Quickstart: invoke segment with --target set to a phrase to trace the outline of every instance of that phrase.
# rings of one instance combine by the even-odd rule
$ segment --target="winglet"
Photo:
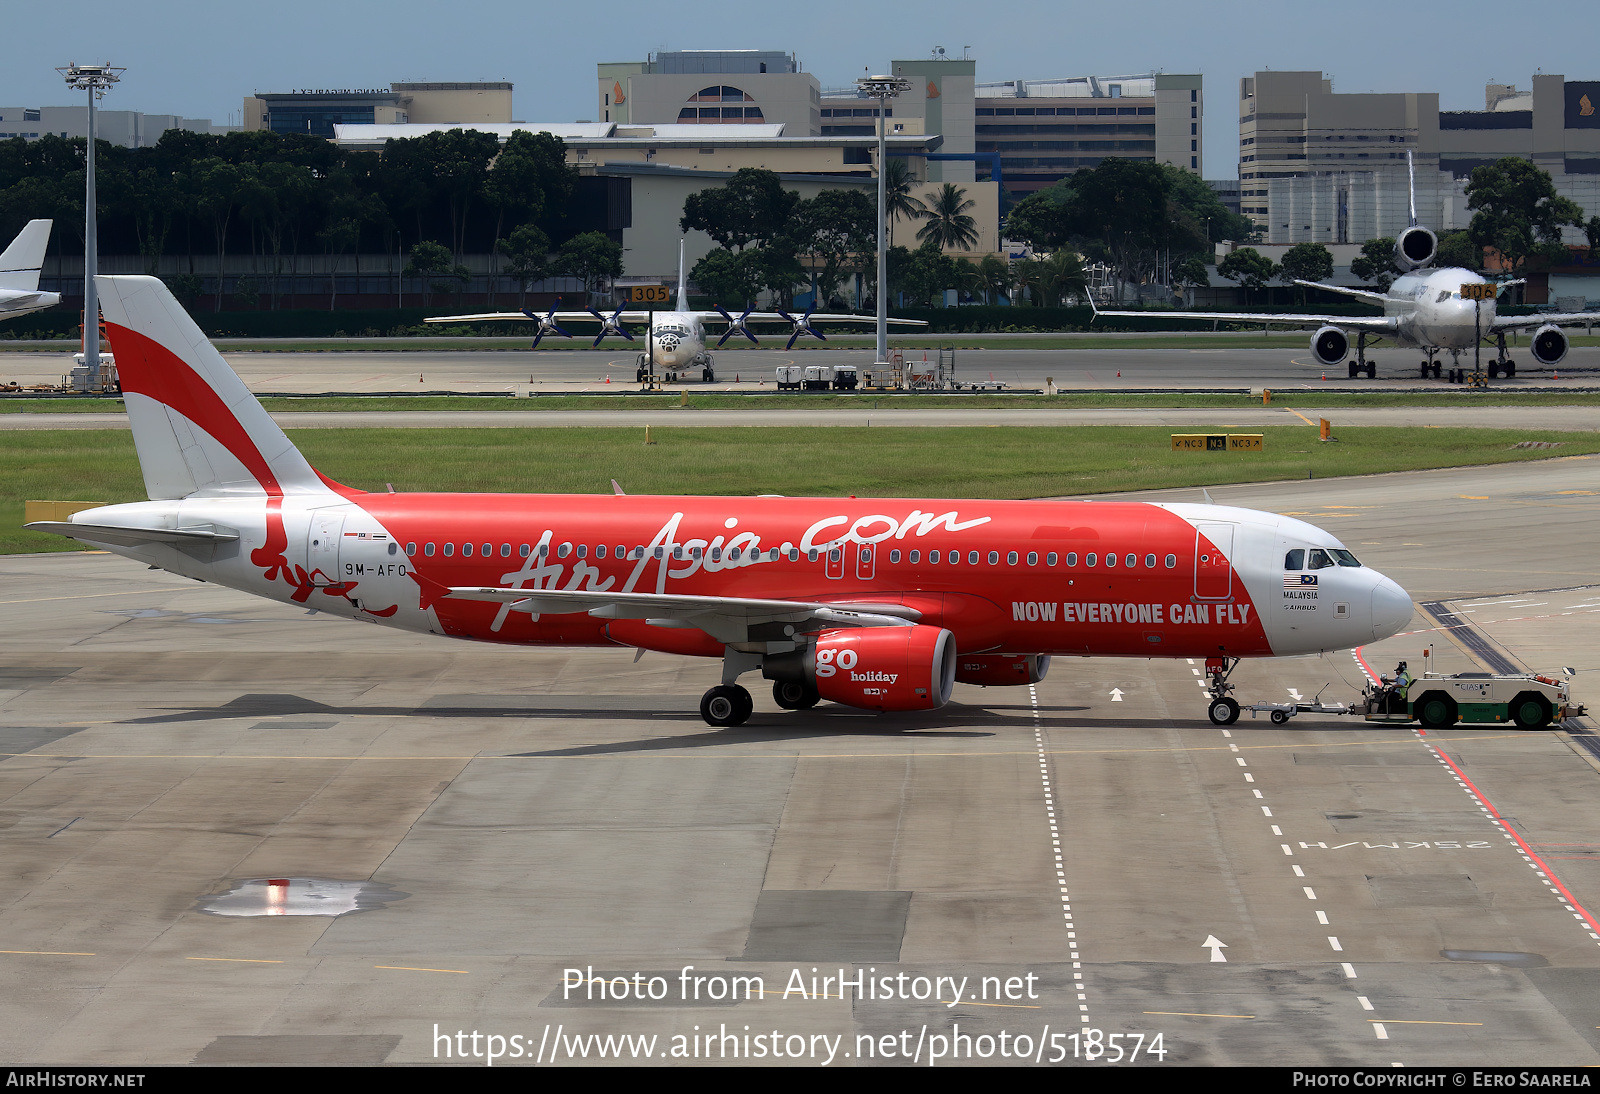
[[[1209,505],[1214,505],[1216,504],[1210,495],[1208,490],[1202,486],[1202,494],[1205,500],[1205,503]]]
[[[610,481],[616,496],[625,496],[625,492],[615,478]]]
[[[1091,324],[1100,316],[1094,299],[1092,289],[1085,287],[1085,295],[1089,303],[1091,310]]]

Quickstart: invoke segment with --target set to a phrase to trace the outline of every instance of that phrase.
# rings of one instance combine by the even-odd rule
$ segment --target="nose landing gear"
[[[1208,693],[1210,697],[1208,715],[1212,723],[1218,725],[1230,725],[1238,720],[1241,705],[1229,695],[1235,688],[1227,679],[1240,660],[1224,656],[1207,658],[1205,668],[1209,680]]]

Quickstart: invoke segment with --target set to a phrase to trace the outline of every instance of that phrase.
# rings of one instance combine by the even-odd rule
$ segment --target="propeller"
[[[545,335],[554,333],[570,338],[570,333],[561,328],[555,320],[555,309],[554,306],[546,317],[523,308],[523,314],[539,323],[539,328],[534,338],[531,349],[537,349],[540,342]]]
[[[602,339],[608,334],[618,334],[630,341],[634,340],[633,336],[619,320],[626,305],[620,307],[609,317],[592,308],[587,309],[601,324],[601,329],[591,347],[598,347]]]
[[[785,347],[786,350],[790,349],[798,338],[804,334],[808,334],[826,342],[826,337],[812,326],[810,322],[811,316],[815,310],[816,302],[812,301],[803,316],[797,318],[781,310],[777,312],[784,319],[792,323],[794,329]]]
[[[754,309],[753,305],[747,308],[741,316],[736,320],[719,305],[715,305],[715,309],[729,324],[728,328],[716,344],[716,348],[720,349],[735,333],[743,334],[753,344],[759,344],[757,338],[747,329],[746,320]]]

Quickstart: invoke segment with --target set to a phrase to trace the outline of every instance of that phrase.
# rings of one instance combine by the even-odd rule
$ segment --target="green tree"
[[[1351,263],[1351,274],[1363,283],[1375,285],[1380,292],[1386,292],[1397,274],[1393,263],[1396,241],[1393,237],[1381,237],[1364,242],[1361,252]]]
[[[448,248],[434,241],[420,241],[412,247],[409,260],[402,272],[402,276],[420,279],[424,282],[424,307],[431,304],[431,293],[436,287],[430,278],[450,272],[452,264],[452,257]]]
[[[1198,287],[1209,287],[1210,283],[1206,262],[1198,255],[1191,255],[1173,267],[1172,274],[1175,289],[1184,294],[1186,301],[1189,305],[1193,304],[1193,288]]]
[[[897,280],[891,274],[891,286],[901,289],[918,305],[931,306],[934,297],[955,284],[956,274],[954,261],[945,255],[936,241],[928,240],[910,254],[910,261],[901,278]]]
[[[1592,216],[1584,226],[1585,233],[1591,251],[1600,250],[1600,216]]]
[[[1441,268],[1453,267],[1476,271],[1481,268],[1483,260],[1481,248],[1473,243],[1467,230],[1445,234],[1440,238],[1435,259],[1435,265]]]
[[[1248,294],[1259,292],[1278,272],[1278,267],[1268,258],[1253,248],[1243,247],[1230,252],[1217,265],[1219,275],[1240,284]]]
[[[500,150],[496,135],[475,130],[456,128],[428,133],[417,138],[421,153],[430,170],[434,192],[442,196],[448,208],[451,226],[451,243],[453,255],[458,262],[464,251],[468,219],[473,203],[482,196],[488,176],[489,165]]]
[[[1472,242],[1482,248],[1494,247],[1508,272],[1515,276],[1522,274],[1530,258],[1558,261],[1565,255],[1559,240],[1563,226],[1583,227],[1582,209],[1569,199],[1557,195],[1549,174],[1528,160],[1513,156],[1473,169],[1466,190],[1469,209],[1476,211],[1467,231]]]
[[[760,250],[737,252],[721,247],[711,251],[698,261],[689,273],[689,277],[701,293],[711,297],[714,302],[731,311],[737,311],[753,306],[766,280],[766,273]]]
[[[515,130],[489,168],[484,187],[484,197],[496,211],[494,234],[497,244],[492,260],[489,303],[492,307],[498,276],[499,242],[507,217],[529,220],[541,227],[548,227],[548,220],[560,220],[575,188],[576,171],[565,163],[565,143],[551,134]]]
[[[752,244],[764,245],[782,233],[800,201],[798,192],[784,190],[776,174],[764,168],[743,168],[733,174],[723,186],[694,193],[686,198],[680,226],[683,231],[702,230],[724,248],[739,251]]]
[[[942,248],[968,250],[975,248],[980,237],[975,218],[966,212],[977,203],[966,198],[966,192],[952,183],[944,183],[940,190],[926,203],[920,216],[928,222],[917,232],[917,238],[925,243],[931,240]]]
[[[579,278],[583,281],[587,300],[591,297],[601,279],[619,276],[623,273],[622,246],[602,232],[590,231],[573,237],[561,245],[555,263],[555,270],[559,275]]]
[[[499,239],[496,243],[496,252],[506,257],[506,270],[517,282],[519,290],[519,308],[526,308],[527,283],[548,277],[550,244],[549,237],[536,224],[528,223],[515,228],[508,239]]]
[[[1281,278],[1287,283],[1297,280],[1312,281],[1323,281],[1332,276],[1334,264],[1332,255],[1328,248],[1320,243],[1304,242],[1291,247],[1285,254],[1279,269]],[[1299,298],[1303,306],[1306,299],[1306,288],[1297,285]]]
[[[889,158],[884,168],[885,214],[889,246],[893,247],[895,226],[899,219],[910,221],[920,218],[926,207],[910,193],[918,181],[904,158]]]
[[[876,203],[862,190],[828,189],[798,204],[792,217],[790,230],[785,234],[789,249],[809,266],[819,300],[831,298],[843,280],[855,257],[874,249]]]
[[[1011,284],[1010,269],[1005,260],[994,254],[984,255],[978,266],[987,303],[991,305],[998,305],[1000,295],[1008,293]]]

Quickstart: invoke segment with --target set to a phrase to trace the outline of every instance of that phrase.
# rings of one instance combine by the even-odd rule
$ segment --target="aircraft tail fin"
[[[688,304],[685,267],[685,241],[680,238],[680,248],[676,302],[676,309],[681,312],[688,310]]]
[[[47,218],[29,221],[0,256],[0,288],[24,291],[36,291],[53,222]]]
[[[195,494],[265,494],[269,497],[303,493],[353,492],[323,478],[311,467],[161,281],[150,276],[96,276],[102,314],[112,348],[148,496],[153,500],[179,499]]]
[[[1417,226],[1419,222],[1417,217],[1414,163],[1413,153],[1411,149],[1407,149],[1409,204],[1409,226]]]

